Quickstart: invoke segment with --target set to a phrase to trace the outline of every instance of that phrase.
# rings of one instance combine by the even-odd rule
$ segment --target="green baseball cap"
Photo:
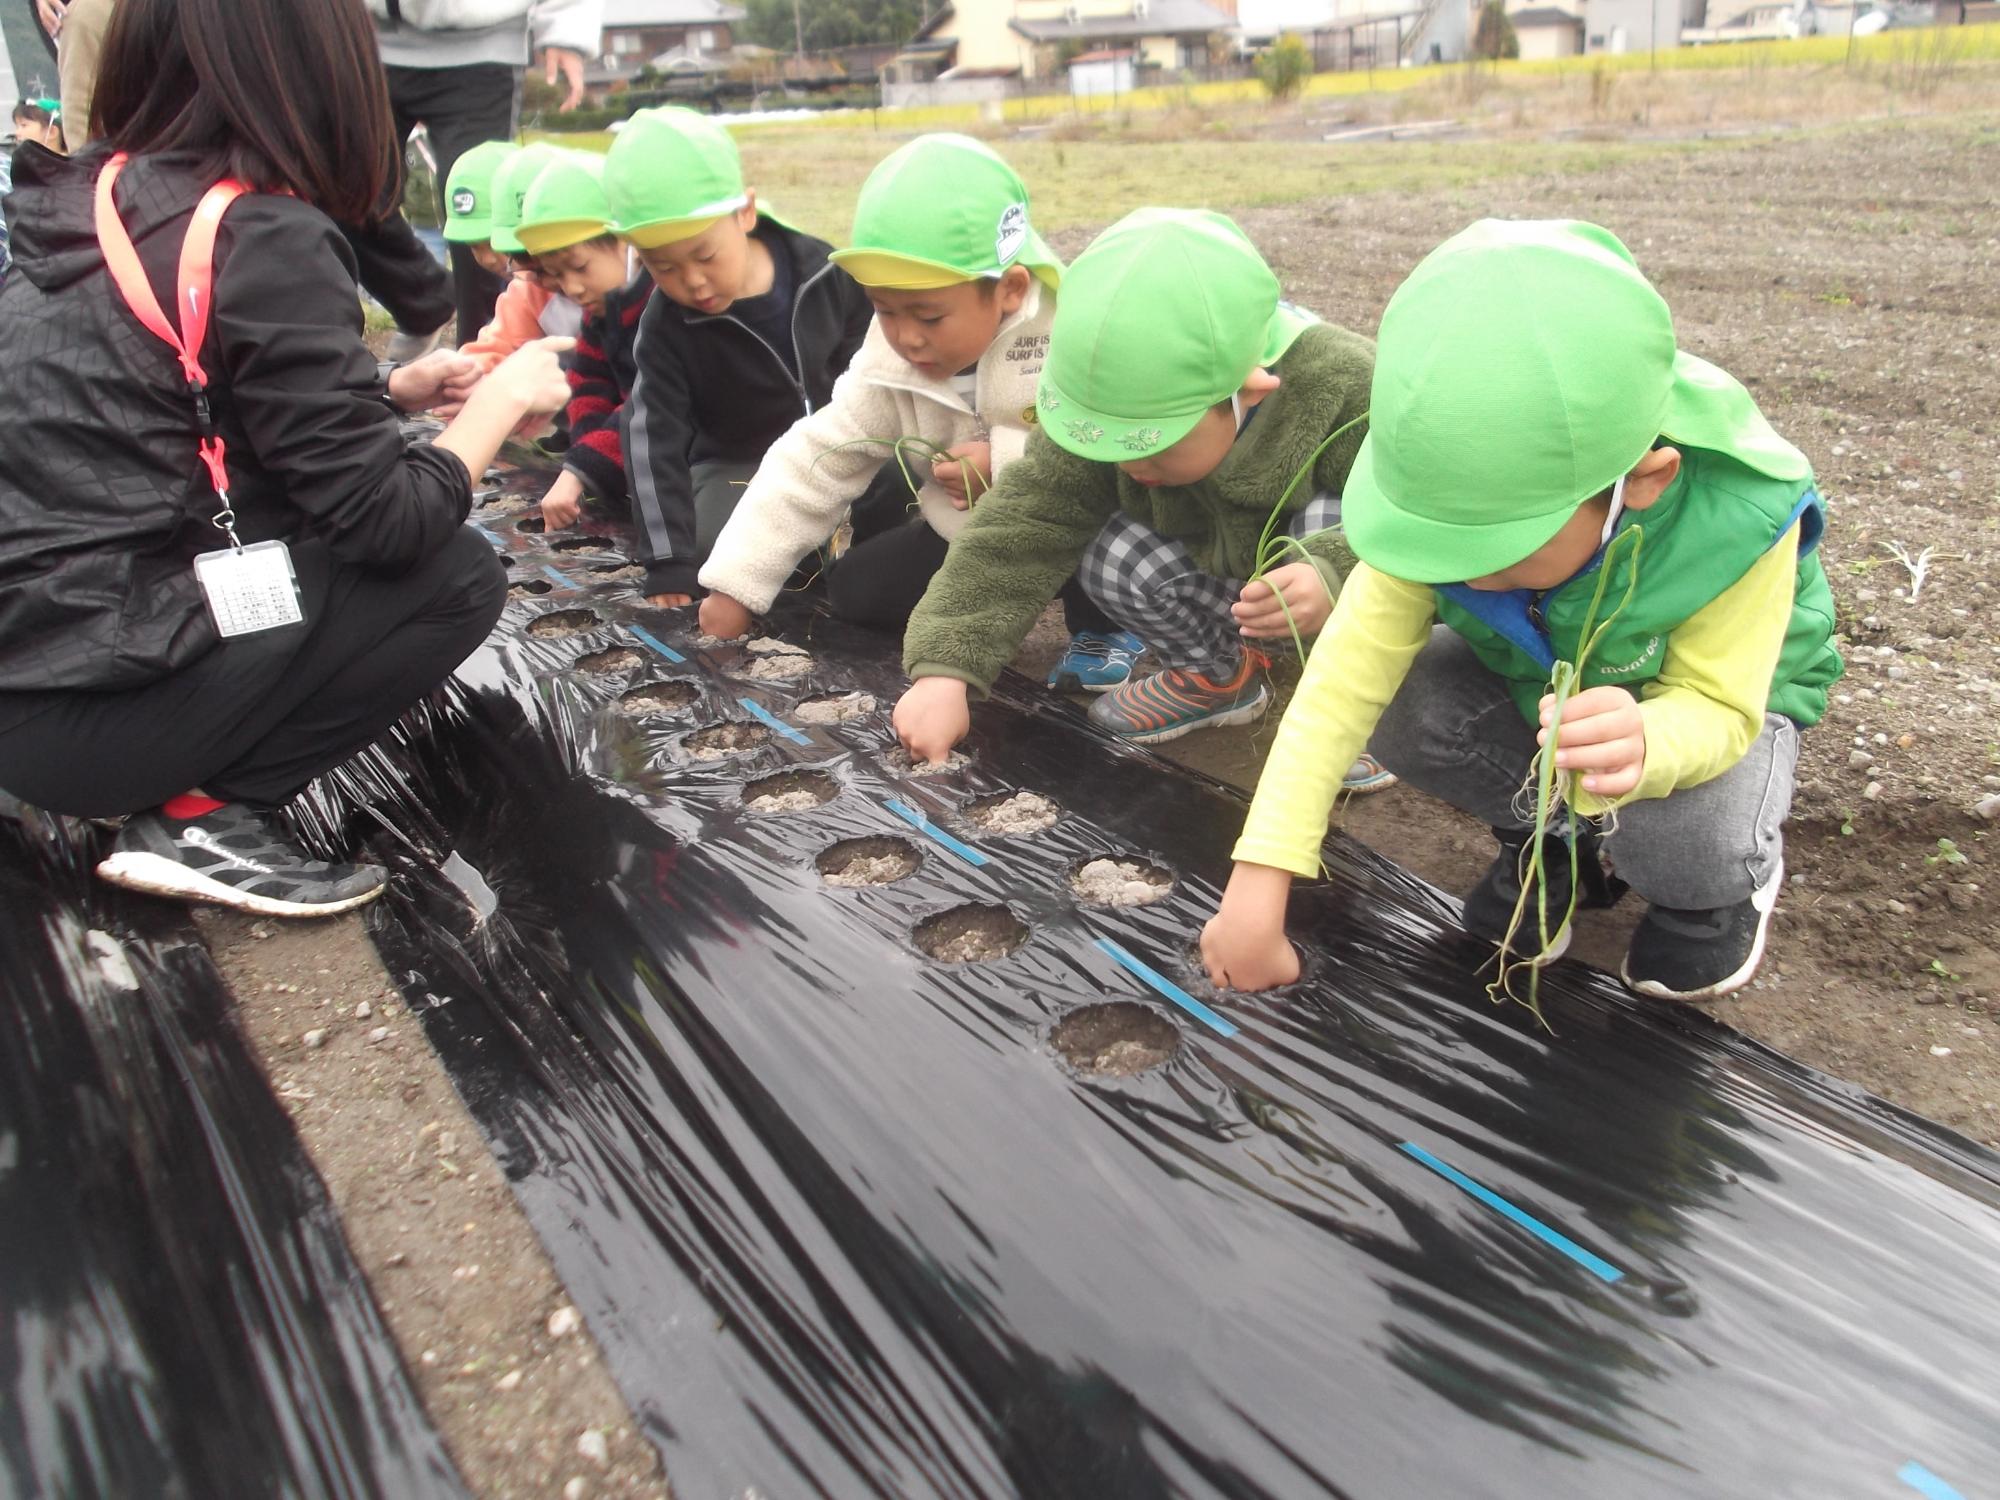
[[[529,254],[542,255],[607,234],[611,215],[602,184],[604,158],[592,152],[573,151],[564,153],[537,175],[525,195],[517,235]]]
[[[1458,582],[1510,568],[1548,542],[1583,502],[1613,486],[1659,439],[1727,454],[1773,479],[1806,479],[1811,468],[1801,452],[1774,433],[1743,387],[1723,371],[1678,350],[1670,311],[1620,240],[1603,228],[1583,222],[1482,220],[1453,237],[1424,259],[1394,294],[1381,321],[1371,395],[1370,427],[1342,492],[1343,525],[1356,555],[1389,575],[1419,583]]]
[[[446,220],[442,235],[447,241],[459,243],[487,242],[491,236],[491,220],[497,172],[521,149],[509,141],[487,141],[470,148],[453,163],[446,184]]]
[[[1280,302],[1278,281],[1243,231],[1227,217],[1208,211],[1143,208],[1110,226],[1075,260],[1064,280],[1037,395],[1043,429],[1062,447],[1085,458],[1114,463],[1138,459],[1180,441],[1208,409],[1236,394],[1252,370],[1276,362],[1314,318]]]
[[[603,181],[615,232],[643,250],[691,238],[748,202],[737,146],[728,131],[708,116],[678,105],[640,110],[628,120],[608,151]]]
[[[937,133],[918,137],[894,151],[873,169],[863,186],[856,207],[851,248],[836,251],[829,257],[863,285],[896,290],[922,290],[1000,276],[1014,263],[1026,266],[1051,289],[1059,287],[1063,266],[1029,222],[1027,189],[1015,171],[987,145],[963,134]]]
[[[536,142],[520,149],[496,172],[493,191],[494,199],[490,216],[490,242],[493,249],[505,254],[531,254],[517,235],[527,193],[540,172],[564,154],[561,149],[545,142]]]

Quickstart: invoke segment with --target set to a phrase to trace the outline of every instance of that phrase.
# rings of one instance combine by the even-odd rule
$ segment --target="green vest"
[[[1773,480],[1718,453],[1684,448],[1681,473],[1653,507],[1625,514],[1619,529],[1643,528],[1637,587],[1606,633],[1577,687],[1616,684],[1637,690],[1661,671],[1670,633],[1733,585],[1796,522],[1802,526],[1791,621],[1771,685],[1767,708],[1807,727],[1824,715],[1828,686],[1842,674],[1843,664],[1832,643],[1834,603],[1816,550],[1825,515],[1811,481]],[[1526,590],[1481,595],[1461,584],[1437,589],[1439,618],[1466,639],[1488,668],[1504,679],[1526,721],[1536,723],[1554,659],[1574,661],[1601,564],[1596,562],[1537,600]],[[1630,580],[1627,546],[1620,546],[1599,615],[1614,611]]]

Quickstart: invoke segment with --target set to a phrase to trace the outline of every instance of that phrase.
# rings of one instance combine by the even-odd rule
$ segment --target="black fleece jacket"
[[[761,336],[727,312],[707,316],[660,295],[652,297],[640,321],[636,351],[637,380],[623,416],[624,447],[640,561],[646,566],[645,593],[698,592],[691,465],[700,462],[758,463],[771,444],[797,420],[825,403],[866,334],[873,309],[861,287],[828,260],[828,244],[765,219],[757,230],[774,252],[788,255],[796,289],[791,321],[799,375]]]
[[[16,155],[14,189],[5,202],[16,258],[0,294],[0,363],[12,384],[0,428],[0,690],[119,690],[162,679],[212,649],[217,640],[192,571],[192,558],[223,543],[211,520],[218,505],[198,456],[194,410],[172,349],[140,324],[113,284],[94,233],[93,190],[104,155],[94,150],[69,160],[30,145]],[[470,480],[459,458],[424,444],[406,449],[395,414],[382,402],[376,362],[365,346],[351,254],[341,233],[321,212],[294,198],[262,194],[240,197],[223,218],[216,249],[212,312],[201,357],[227,460],[238,531],[245,543],[271,538],[322,543],[336,560],[395,576],[447,545],[470,507]],[[162,308],[175,307],[177,259],[194,206],[209,186],[185,158],[137,158],[118,181],[115,202]]]

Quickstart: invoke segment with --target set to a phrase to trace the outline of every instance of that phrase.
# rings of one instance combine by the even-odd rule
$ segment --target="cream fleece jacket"
[[[769,449],[698,576],[702,586],[728,595],[755,613],[768,609],[799,560],[834,533],[847,509],[894,453],[885,442],[844,445],[860,438],[920,437],[942,447],[983,439],[991,443],[993,476],[1023,454],[1035,417],[1035,391],[1046,352],[1056,298],[1033,281],[1021,308],[1005,320],[976,366],[975,408],[966,406],[947,378],[927,378],[896,353],[875,323],[824,407],[798,421]],[[968,518],[928,476],[929,461],[909,452],[910,473],[925,477],[916,500],[924,520],[949,541]]]

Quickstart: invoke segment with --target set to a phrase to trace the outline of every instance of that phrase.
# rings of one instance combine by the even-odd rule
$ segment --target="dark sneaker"
[[[1500,847],[1497,857],[1463,902],[1461,925],[1470,933],[1498,944],[1506,939],[1526,878],[1533,835],[1527,830],[1494,828]],[[1537,900],[1531,895],[1514,940],[1516,951],[1528,962],[1537,966],[1552,962],[1566,951],[1572,937],[1569,916],[1573,883],[1569,843],[1552,834],[1543,840],[1542,877],[1549,922],[1560,924],[1543,951],[1530,955],[1540,940],[1541,914]],[[1595,859],[1594,847],[1587,853]]]
[[[190,819],[173,818],[158,810],[129,818],[96,873],[111,884],[160,896],[211,903],[261,915],[295,917],[333,915],[375,900],[387,883],[387,871],[376,865],[333,864],[313,859],[282,835],[272,817],[239,804],[228,804]]]
[[[1742,902],[1718,909],[1687,910],[1651,905],[1634,932],[1621,971],[1622,980],[1635,992],[1667,1000],[1692,1001],[1721,998],[1743,987],[1754,976],[1763,956],[1768,929],[1784,873],[1781,859],[1763,884]]]
[[[1263,677],[1269,660],[1255,650],[1245,649],[1235,675],[1225,682],[1216,682],[1198,673],[1171,667],[1139,681],[1126,683],[1103,694],[1089,709],[1090,721],[1120,737],[1137,742],[1156,743],[1176,739],[1196,729],[1246,723],[1257,720],[1269,706],[1270,696]]]
[[[1106,692],[1130,680],[1137,661],[1144,651],[1144,640],[1128,631],[1105,632],[1082,630],[1074,633],[1063,656],[1052,669],[1047,680],[1049,688],[1060,691]]]

